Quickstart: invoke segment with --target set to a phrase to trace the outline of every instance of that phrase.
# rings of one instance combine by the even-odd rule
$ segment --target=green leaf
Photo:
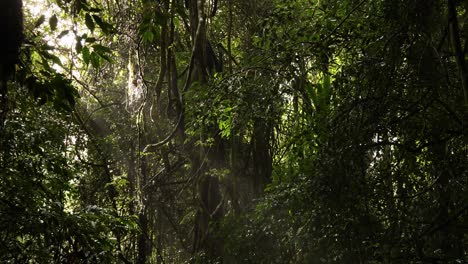
[[[92,46],[93,48],[96,52],[105,53],[110,53],[112,52],[110,48],[103,46],[99,44],[95,44]]]
[[[113,63],[114,61],[111,57],[106,54],[102,53],[98,53],[99,56],[105,60],[110,63]]]
[[[87,38],[86,37],[85,42],[89,43],[93,43],[96,42],[96,38],[92,37],[88,37],[90,38]]]
[[[37,28],[44,23],[45,19],[45,16],[43,15],[42,14],[36,22],[35,21],[34,28]]]
[[[112,63],[113,61],[111,57],[109,55],[113,54],[112,53],[112,51],[110,48],[103,46],[99,44],[96,44],[92,46],[95,53],[105,60]]]
[[[100,58],[98,54],[94,52],[93,51],[90,55],[90,58],[91,64],[94,68],[98,69],[100,66]]]
[[[43,44],[45,45],[41,45],[41,49],[46,50],[54,50],[55,49],[54,46],[49,45],[47,44]]]
[[[92,15],[92,17],[97,25],[98,25],[105,34],[109,34],[113,31],[113,27],[112,25],[108,23],[103,21],[102,18],[96,15]]]
[[[61,38],[68,34],[69,32],[69,30],[65,30],[61,32],[57,37],[57,38]]]
[[[75,45],[75,50],[77,53],[81,53],[83,47],[81,43],[81,38],[77,38],[76,41],[77,41]]]
[[[148,43],[152,43],[154,39],[154,33],[151,31],[147,31],[143,33],[142,38],[143,42]]]
[[[90,52],[88,47],[84,47],[82,50],[82,54],[83,60],[86,65],[89,65],[90,61]]]
[[[50,16],[49,23],[50,27],[52,31],[55,31],[57,27],[58,21],[57,16],[54,14],[51,18]]]
[[[92,32],[93,32],[95,28],[95,24],[92,18],[89,13],[86,13],[85,18],[85,23],[88,29]]]
[[[48,53],[44,53],[43,56],[48,60],[50,60],[57,64],[61,66],[63,66],[61,61],[58,56]]]
[[[49,64],[47,59],[43,57],[42,60],[41,64],[44,68],[46,71],[51,72],[52,72],[52,69]]]

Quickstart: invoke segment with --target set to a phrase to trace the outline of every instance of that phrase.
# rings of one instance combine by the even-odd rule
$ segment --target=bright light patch
[[[58,46],[62,48],[71,48],[75,41],[75,37],[71,32],[58,38],[58,35],[63,31],[72,28],[72,23],[70,18],[62,17],[60,15],[63,11],[59,7],[52,3],[48,0],[24,0],[24,7],[25,11],[29,14],[32,19],[37,19],[43,15],[45,19],[43,25],[47,25],[50,18],[55,14],[58,18],[58,22],[57,29],[53,32],[45,36],[45,40],[52,46]]]
[[[49,8],[50,4],[47,0],[24,0],[23,3],[25,11],[29,12],[29,14],[33,17],[39,17],[39,16],[44,14],[46,17],[51,15],[51,9]]]
[[[74,52],[74,47],[76,43],[76,37],[72,29],[78,26],[72,22],[72,17],[64,13],[64,11],[50,0],[24,0],[23,4],[25,16],[35,22],[42,16],[44,16],[44,21],[40,26],[35,29],[37,34],[42,37],[44,41],[46,41],[48,45],[55,48],[55,54],[61,61],[63,65],[69,65],[68,61],[72,60],[70,55]],[[51,30],[49,22],[54,15],[56,16],[58,21],[55,30]],[[65,71],[59,64],[53,64],[51,67],[60,72]],[[76,65],[80,64],[75,61],[72,65]],[[80,29],[79,25],[77,29]]]

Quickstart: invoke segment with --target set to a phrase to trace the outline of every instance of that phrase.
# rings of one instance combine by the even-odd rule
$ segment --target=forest
[[[92,263],[153,264],[254,263],[361,263],[380,264],[419,263],[423,264],[468,263],[468,0],[0,0],[0,263]]]

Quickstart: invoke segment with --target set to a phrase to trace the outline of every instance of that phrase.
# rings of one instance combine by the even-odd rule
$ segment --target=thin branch
[[[82,81],[76,77],[77,76],[72,75],[72,78],[86,90],[92,97],[96,99],[100,106],[104,106],[105,105],[91,90],[87,85],[87,84]]]

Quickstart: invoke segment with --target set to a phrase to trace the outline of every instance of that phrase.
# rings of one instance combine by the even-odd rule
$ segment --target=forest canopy
[[[365,263],[468,263],[468,0],[64,0],[0,0],[0,170],[0,263],[9,263]]]

